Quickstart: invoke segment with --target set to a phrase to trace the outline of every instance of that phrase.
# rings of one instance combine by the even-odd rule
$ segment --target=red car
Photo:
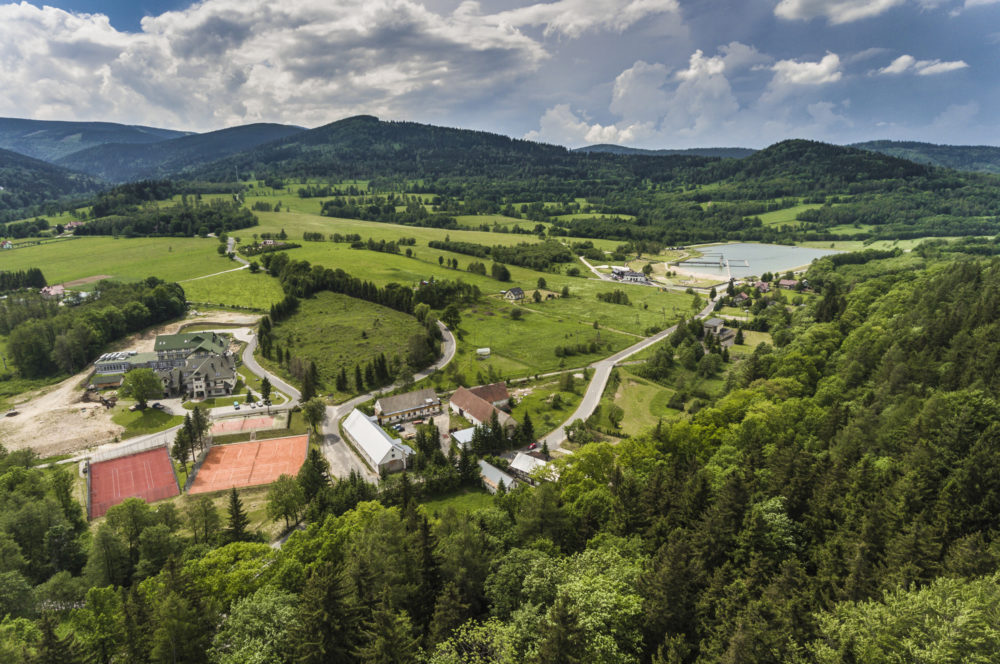
[[[537,443],[536,442],[532,442],[528,447],[529,450],[533,450],[537,447]]]

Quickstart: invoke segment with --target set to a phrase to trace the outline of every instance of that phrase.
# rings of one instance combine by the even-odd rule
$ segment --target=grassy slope
[[[226,306],[238,306],[266,310],[274,303],[285,297],[277,280],[263,272],[254,274],[245,269],[181,283],[188,299],[193,302],[211,303]]]
[[[380,353],[385,353],[388,358],[405,354],[408,340],[412,335],[422,333],[423,328],[413,317],[381,306],[333,293],[324,292],[302,302],[299,312],[289,319],[275,326],[274,333],[277,344],[284,348],[291,348],[292,356],[311,359],[317,364],[322,391],[333,393],[335,377],[342,367],[346,369],[353,388],[353,370],[356,363],[365,364]],[[282,368],[277,372],[289,379],[289,373]],[[263,361],[271,369],[277,368],[274,362]],[[362,338],[362,332],[366,332],[367,338]]]
[[[84,237],[74,240],[22,248],[3,253],[3,269],[12,271],[39,266],[50,284],[104,274],[117,278],[135,280],[154,275],[168,281],[181,280],[230,269],[230,262],[216,253],[217,240],[210,238],[138,238]]]

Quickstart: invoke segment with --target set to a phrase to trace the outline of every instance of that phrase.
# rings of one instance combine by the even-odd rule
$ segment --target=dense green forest
[[[185,294],[178,284],[167,284],[153,276],[142,282],[124,283],[102,280],[82,304],[68,307],[36,294],[23,294],[0,301],[0,334],[8,335],[7,350],[10,359],[24,377],[34,378],[72,373],[83,368],[103,351],[108,343],[152,325],[165,322],[181,316],[186,309]]]
[[[93,178],[29,157],[0,148],[0,222],[7,221],[36,213],[46,204],[58,210],[57,201],[72,196],[79,196],[95,192],[99,186],[98,181]]]
[[[907,254],[888,252],[817,261],[806,276],[821,294],[790,313],[778,297],[762,299],[757,316],[768,316],[776,346],[762,344],[730,373],[724,394],[688,417],[665,422],[619,443],[590,442],[556,461],[559,479],[500,493],[487,508],[431,513],[414,501],[424,490],[403,475],[378,489],[355,476],[331,482],[321,454],[311,454],[298,476],[272,486],[268,510],[276,518],[309,523],[277,550],[246,530],[246,515],[236,494],[221,513],[205,497],[152,507],[134,499],[110,510],[104,523],[88,533],[59,473],[34,469],[29,453],[0,453],[0,613],[0,660],[7,661],[250,662],[767,662],[836,663],[886,661],[991,661],[1000,646],[996,625],[1000,476],[995,442],[1000,431],[1000,358],[994,342],[1000,332],[1000,258],[980,257],[934,242]],[[271,259],[287,291],[351,290],[380,301],[388,297],[341,273],[319,270],[276,253]],[[452,485],[475,481],[469,454],[448,458],[432,451],[422,465],[429,481]],[[673,354],[656,354],[647,376],[668,382],[675,371]],[[689,327],[678,334],[677,349],[688,347]],[[967,243],[977,253],[998,243]]]

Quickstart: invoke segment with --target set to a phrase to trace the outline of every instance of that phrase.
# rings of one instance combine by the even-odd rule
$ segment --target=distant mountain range
[[[72,153],[95,146],[109,143],[132,144],[151,143],[190,135],[186,132],[148,127],[100,122],[81,122],[47,121],[12,118],[0,118],[0,148],[12,151],[41,160],[53,162]]]
[[[0,221],[6,221],[17,217],[16,211],[23,210],[45,202],[73,195],[82,195],[97,191],[101,184],[93,178],[49,163],[8,150],[0,149]]]
[[[180,175],[188,170],[233,154],[252,149],[256,146],[305,132],[303,128],[294,126],[262,123],[241,126],[146,144],[110,143],[92,147],[61,157],[55,161],[58,165],[92,175],[111,182],[119,182],[161,178]]]
[[[988,146],[964,146],[944,145],[916,142],[870,141],[851,145],[858,148],[935,166],[967,171],[1000,174],[1000,147]]]
[[[642,149],[610,144],[597,144],[574,149],[573,152],[587,152],[606,153],[627,155],[664,156],[699,156],[719,158],[730,158],[741,159],[754,154],[758,150],[737,147],[725,148],[656,149]]]

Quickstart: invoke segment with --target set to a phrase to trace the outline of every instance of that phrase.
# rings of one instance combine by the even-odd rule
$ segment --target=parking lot
[[[447,409],[443,413],[432,418],[424,418],[418,422],[427,423],[430,419],[436,425],[441,436],[440,440],[442,452],[447,454],[450,443],[447,435],[449,424],[449,415]],[[402,430],[397,432],[398,436],[405,440],[411,440],[416,436],[417,424],[418,420],[402,423]]]

